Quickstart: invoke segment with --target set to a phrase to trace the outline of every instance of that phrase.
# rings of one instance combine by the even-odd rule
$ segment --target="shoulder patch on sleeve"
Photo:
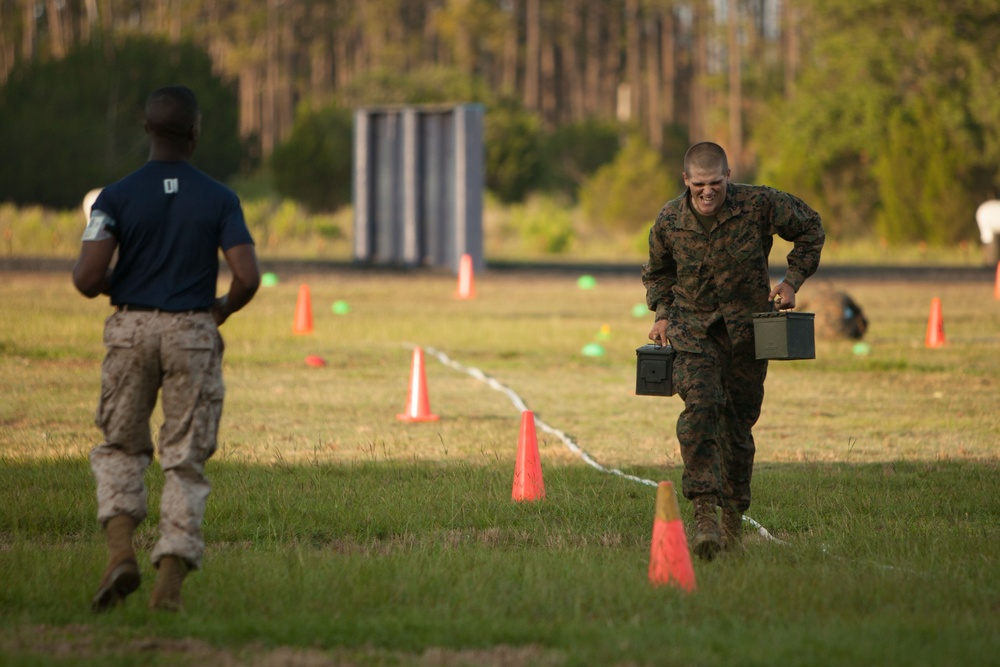
[[[89,220],[82,237],[82,241],[100,241],[112,237],[112,234],[107,229],[114,226],[114,220],[104,212],[96,209],[92,209]]]

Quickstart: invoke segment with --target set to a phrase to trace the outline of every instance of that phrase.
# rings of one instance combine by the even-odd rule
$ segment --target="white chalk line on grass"
[[[658,482],[626,473],[616,468],[608,468],[602,465],[589,454],[577,445],[573,439],[565,433],[548,425],[535,414],[535,424],[537,428],[556,437],[572,452],[578,456],[588,465],[601,472],[618,476],[642,484],[658,488]],[[519,395],[513,390],[477,368],[467,366],[453,359],[445,353],[432,347],[426,347],[426,351],[445,365],[485,383],[493,389],[506,395],[520,412],[530,410]],[[789,544],[771,535],[759,522],[744,514],[743,520],[751,525],[764,539],[783,545]]]

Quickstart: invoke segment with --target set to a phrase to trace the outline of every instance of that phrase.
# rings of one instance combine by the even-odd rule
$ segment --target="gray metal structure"
[[[363,108],[355,111],[353,180],[354,224],[353,255],[355,261],[404,266],[445,266],[457,273],[461,256],[469,253],[477,270],[483,267],[482,213],[484,180],[483,107],[477,103],[450,106],[410,106]]]

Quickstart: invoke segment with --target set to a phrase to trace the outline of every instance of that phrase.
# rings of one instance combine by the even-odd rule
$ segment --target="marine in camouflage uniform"
[[[215,451],[224,395],[221,366],[224,345],[218,327],[253,298],[260,281],[254,246],[237,195],[188,163],[200,133],[200,114],[194,94],[182,85],[155,90],[146,103],[146,130],[150,137],[150,158],[140,169],[102,190],[91,207],[73,277],[74,284],[87,298],[107,294],[116,310],[105,322],[104,341],[107,350],[101,372],[101,392],[96,419],[105,441],[92,450],[90,460],[96,483],[97,517],[108,541],[109,561],[92,602],[94,611],[105,611],[138,589],[141,579],[133,544],[134,530],[147,516],[144,474],[154,455],[149,421],[160,393],[164,420],[157,443],[165,480],[160,503],[159,537],[150,556],[159,573],[149,603],[153,609],[178,610],[181,586],[188,571],[201,568],[204,545],[201,527],[210,487],[203,468]],[[216,299],[220,248],[233,276],[227,293]]]
[[[684,466],[681,493],[695,504],[696,530],[693,547],[698,556],[710,560],[721,548],[738,546],[743,512],[749,507],[755,446],[752,429],[760,414],[768,361],[755,359],[752,313],[772,310],[772,302],[783,308],[795,307],[795,292],[818,267],[824,235],[819,215],[798,198],[772,188],[730,183],[726,153],[718,146],[707,142],[693,146],[685,157],[686,192],[663,207],[649,234],[649,262],[643,266],[642,275],[649,307],[656,315],[650,338],[657,344],[671,344],[676,351],[672,381],[685,405],[676,425]],[[788,270],[782,283],[771,289],[767,260],[776,234],[794,244],[787,258]],[[720,531],[715,507],[723,507],[723,523]]]

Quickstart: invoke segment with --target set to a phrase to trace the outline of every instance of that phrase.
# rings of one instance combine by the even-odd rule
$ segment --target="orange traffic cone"
[[[398,420],[410,422],[422,422],[437,421],[439,416],[431,413],[429,402],[424,365],[423,349],[419,346],[414,348],[412,360],[410,384],[408,394],[406,413],[396,415]]]
[[[310,289],[307,284],[300,285],[295,314],[293,326],[293,334],[309,334],[313,333],[313,321],[311,305]]]
[[[670,481],[661,481],[658,486],[648,575],[650,583],[654,585],[672,585],[689,592],[695,591],[696,586],[695,576],[683,524],[680,515],[676,495]]]
[[[938,297],[933,297],[931,304],[931,308],[926,331],[925,346],[928,348],[938,348],[945,345],[945,337],[943,321],[941,301]]]
[[[512,499],[516,501],[531,501],[545,499],[544,483],[536,436],[534,415],[532,411],[524,410],[522,414],[521,424],[512,490]]]
[[[466,253],[461,256],[460,261],[457,292],[456,297],[460,299],[470,299],[475,298],[474,278],[473,271],[472,258],[470,254]]]
[[[998,262],[997,266],[994,291],[994,296],[995,300],[1000,300],[1000,262]]]

